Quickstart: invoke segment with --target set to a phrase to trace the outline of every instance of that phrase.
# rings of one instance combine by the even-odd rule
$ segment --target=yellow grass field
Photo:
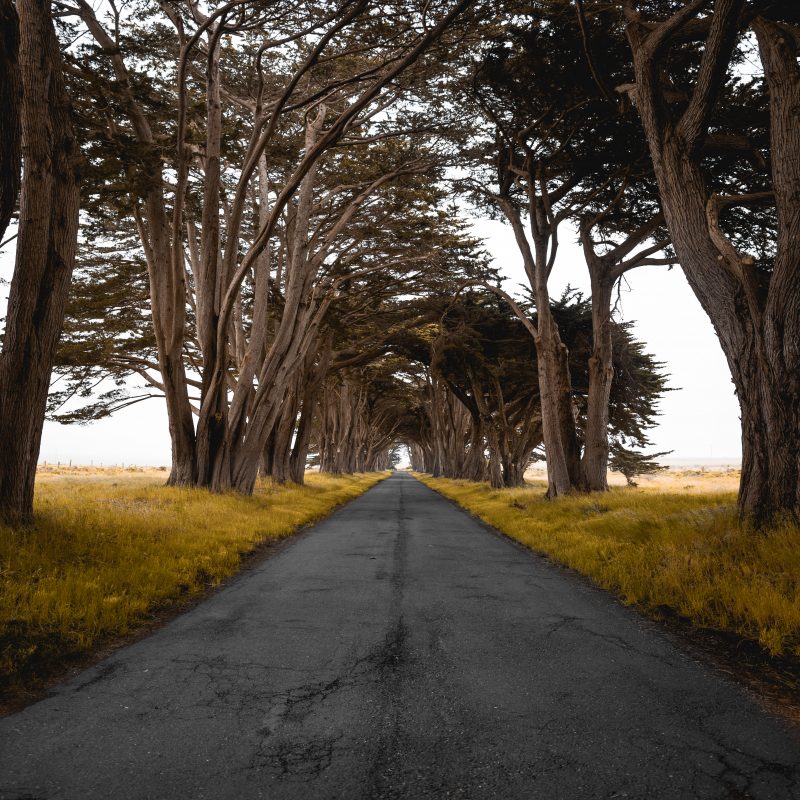
[[[652,609],[667,607],[697,626],[728,631],[759,642],[770,654],[800,656],[800,526],[787,524],[760,533],[739,526],[735,511],[735,474],[683,472],[675,474],[665,473],[639,488],[615,487],[610,492],[548,500],[544,499],[545,484],[533,484],[526,488],[493,490],[486,484],[418,476],[424,483],[450,498],[492,526],[529,547],[585,575],[604,588],[616,593],[624,602]],[[719,491],[718,486],[733,483],[729,491]]]
[[[636,480],[639,489],[654,492],[701,494],[724,492],[735,494],[738,490],[740,475],[740,469],[728,468],[722,469],[698,467],[696,468],[670,468],[648,475],[637,476]],[[541,483],[546,487],[546,469],[537,467],[526,471],[525,479],[534,484]],[[609,487],[626,487],[627,483],[624,475],[614,472],[608,472]]]
[[[262,543],[290,536],[301,526],[323,518],[338,505],[359,495],[389,473],[336,477],[309,473],[306,487],[259,485],[253,497],[164,487],[165,471],[51,467],[42,469],[37,484],[34,526],[19,533],[0,526],[0,691],[16,684],[35,685],[67,660],[79,659],[94,649],[145,628],[157,613],[181,604],[236,572],[243,556]]]

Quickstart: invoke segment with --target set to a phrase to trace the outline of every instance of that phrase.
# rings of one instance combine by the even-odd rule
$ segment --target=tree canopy
[[[0,6],[5,32],[0,42],[0,96],[4,103],[0,231],[15,217],[19,224],[18,270],[3,343],[4,364],[24,364],[35,315],[16,312],[52,300],[41,370],[54,372],[47,413],[63,423],[88,422],[157,396],[166,400],[173,457],[169,483],[250,493],[259,474],[299,482],[309,462],[335,472],[386,467],[405,446],[417,467],[509,485],[519,484],[532,458],[546,458],[549,496],[607,489],[607,467],[653,469],[648,439],[666,383],[665,370],[614,309],[613,291],[628,270],[680,266],[719,336],[742,407],[743,471],[740,511],[757,522],[800,510],[799,280],[800,204],[799,17],[794,3],[771,0],[459,0],[221,3],[58,0],[51,9],[29,0]],[[478,214],[505,220],[530,285],[512,296],[469,223]],[[592,293],[553,295],[552,277],[565,236],[581,243]],[[46,278],[25,211],[32,195],[51,197],[50,226],[57,278]],[[42,421],[37,416],[3,486],[29,510],[30,493],[19,493],[15,476],[30,484]],[[12,391],[12,370],[0,382],[13,429],[25,407]],[[30,101],[50,86],[49,122],[38,132]],[[54,166],[46,182],[20,154],[33,148]],[[54,130],[80,150],[68,164],[55,158]],[[26,388],[33,406],[44,409],[46,385]],[[79,231],[55,212],[80,205]],[[26,50],[38,30],[39,56]],[[43,274],[41,285],[22,277]]]

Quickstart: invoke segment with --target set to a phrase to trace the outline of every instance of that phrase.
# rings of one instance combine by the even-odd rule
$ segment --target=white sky
[[[659,424],[651,434],[655,450],[674,450],[667,463],[738,463],[741,456],[738,406],[724,357],[712,328],[679,268],[669,271],[664,267],[645,267],[628,274],[630,289],[623,294],[622,313],[625,320],[635,320],[635,335],[646,343],[649,351],[666,364],[674,391],[667,394],[661,404],[662,413]],[[170,449],[164,401],[153,399],[124,410],[109,419],[83,426],[68,426],[46,422],[39,461],[81,464],[107,464],[169,465]],[[475,223],[475,233],[486,239],[487,247],[508,280],[506,286],[509,290],[526,281],[512,233],[501,222],[487,221]],[[588,293],[588,276],[579,247],[565,233],[551,283],[554,297],[568,284]],[[0,275],[7,280],[11,276],[13,249],[10,245],[0,257]],[[8,291],[4,284],[0,307],[4,307]]]

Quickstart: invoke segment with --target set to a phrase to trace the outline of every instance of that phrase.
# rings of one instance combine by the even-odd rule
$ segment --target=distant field
[[[707,467],[699,465],[690,467],[673,467],[651,475],[636,476],[635,480],[640,489],[655,492],[686,492],[694,494],[700,494],[708,492],[737,492],[741,473],[738,467],[722,468],[718,466]],[[530,481],[546,483],[546,471],[543,467],[526,470],[525,478]],[[610,486],[622,487],[628,485],[625,478],[621,473],[609,472],[608,477]]]
[[[800,527],[789,523],[758,533],[738,524],[735,507],[737,476],[716,472],[679,471],[662,475],[638,488],[613,488],[610,492],[546,500],[542,483],[519,489],[493,490],[486,484],[418,476],[422,481],[513,538],[590,577],[594,582],[618,595],[624,602],[655,610],[669,610],[699,627],[727,631],[758,642],[771,653],[800,656]]]
[[[47,467],[38,477],[34,527],[18,533],[0,525],[0,694],[36,686],[70,661],[80,661],[95,649],[147,628],[160,612],[179,606],[238,571],[242,557],[263,543],[289,536],[301,526],[325,517],[336,506],[361,494],[389,473],[337,477],[310,474],[305,487],[260,484],[253,497],[165,487],[166,471],[132,468]]]
[[[127,476],[146,477],[166,481],[169,471],[166,467],[146,466],[108,466],[70,465],[46,463],[37,466],[37,481],[40,482],[49,478],[62,476],[90,478],[95,477],[114,477]]]

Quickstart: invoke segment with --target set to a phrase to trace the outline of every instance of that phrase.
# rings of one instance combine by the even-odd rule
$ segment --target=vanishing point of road
[[[396,473],[169,624],[52,691],[48,698],[0,721],[0,798],[6,800],[86,800],[90,798],[177,800],[444,798],[523,800],[722,798],[800,799],[800,735],[743,691],[691,657],[668,636],[605,593],[492,532],[410,476]]]

